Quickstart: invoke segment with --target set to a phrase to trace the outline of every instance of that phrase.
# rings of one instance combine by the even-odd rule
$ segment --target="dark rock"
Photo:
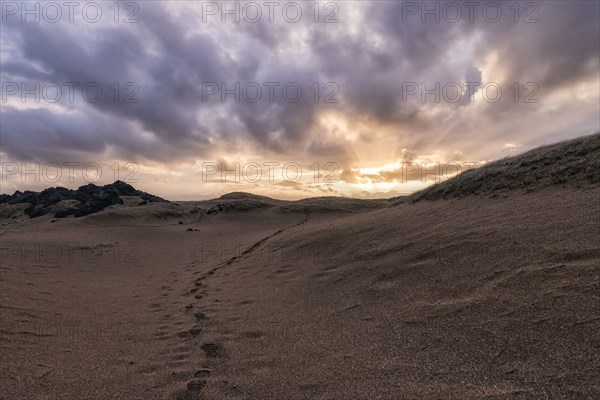
[[[45,189],[40,193],[29,191],[22,192],[17,191],[12,195],[1,195],[0,203],[19,204],[30,204],[24,211],[32,219],[49,213],[54,206],[63,200],[75,200],[79,203],[56,212],[54,218],[62,218],[72,215],[79,217],[98,212],[112,205],[123,204],[122,196],[139,196],[143,201],[139,204],[146,204],[150,202],[169,202],[161,198],[136,189],[132,186],[121,181],[117,181],[112,184],[98,186],[91,183],[80,187],[76,190],[59,187]]]

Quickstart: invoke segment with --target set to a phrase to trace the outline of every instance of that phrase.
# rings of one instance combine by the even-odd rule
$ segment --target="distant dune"
[[[425,399],[600,399],[600,134],[541,148],[491,164],[406,197],[389,200],[326,198],[283,201],[245,193],[231,193],[210,201],[168,202],[117,182],[117,188],[91,188],[87,199],[71,193],[54,202],[45,195],[28,193],[24,202],[13,195],[0,206],[2,260],[0,344],[3,370],[0,376],[1,398],[14,399]],[[56,218],[59,203],[68,210],[68,217]],[[82,204],[93,206],[94,212],[81,216]]]
[[[535,149],[520,155],[487,164],[480,168],[467,171],[449,180],[435,184],[411,195],[384,200],[369,200],[335,197],[321,197],[304,199],[296,201],[285,201],[243,192],[233,192],[212,200],[195,202],[195,212],[203,211],[209,214],[217,214],[221,212],[244,211],[272,208],[280,212],[355,212],[375,209],[408,201],[434,200],[456,198],[474,195],[498,195],[507,191],[517,190],[532,191],[558,185],[579,188],[600,185],[600,132],[592,135]],[[118,181],[110,185],[100,186],[89,184],[74,190],[62,188],[49,188],[40,193],[28,191],[16,192],[12,195],[0,195],[0,204],[25,205],[24,212],[32,218],[52,213],[57,219],[72,215],[79,217],[98,212],[115,205],[142,206],[150,202],[168,203],[165,199],[137,190],[125,182]]]

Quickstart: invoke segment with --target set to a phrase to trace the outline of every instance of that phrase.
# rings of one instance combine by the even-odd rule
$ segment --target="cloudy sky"
[[[232,191],[245,191],[282,198],[325,196],[387,197],[411,192],[463,170],[548,143],[592,133],[599,129],[600,75],[600,2],[592,1],[401,2],[395,1],[202,2],[188,1],[76,2],[71,7],[62,2],[2,2],[0,46],[2,193],[60,185],[75,187],[88,181],[107,183],[118,177],[144,190],[175,200],[211,198]]]

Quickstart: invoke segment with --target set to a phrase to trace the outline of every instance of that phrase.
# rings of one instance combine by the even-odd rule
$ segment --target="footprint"
[[[201,320],[205,318],[207,316],[204,313],[200,312],[196,313],[193,315],[195,316],[197,320]]]
[[[194,338],[200,335],[201,331],[201,328],[194,327],[186,331],[182,331],[177,333],[176,336],[180,338],[185,338],[194,337]]]
[[[207,382],[203,380],[192,380],[187,383],[187,388],[176,393],[175,398],[177,400],[200,400],[204,398],[201,393]]]
[[[195,372],[194,377],[197,378],[206,378],[210,376],[210,370],[205,368],[203,369],[201,369]]]
[[[216,344],[211,342],[208,342],[201,345],[202,350],[204,351],[206,356],[212,358],[219,356],[221,353],[221,348],[220,346]]]
[[[207,382],[205,380],[195,379],[197,380],[192,380],[187,383],[187,389],[190,391],[200,391],[206,386]]]
[[[189,333],[194,337],[196,337],[201,333],[201,329],[196,327],[189,329]]]

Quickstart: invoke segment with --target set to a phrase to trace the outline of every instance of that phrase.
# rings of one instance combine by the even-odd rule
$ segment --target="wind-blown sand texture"
[[[287,202],[237,192],[206,202],[152,202],[142,205],[134,195],[89,216],[56,218],[50,213],[32,219],[23,212],[27,204],[1,204],[0,339],[2,399],[562,399],[600,399],[600,135],[596,134],[503,160],[408,197],[378,201],[326,198]]]

